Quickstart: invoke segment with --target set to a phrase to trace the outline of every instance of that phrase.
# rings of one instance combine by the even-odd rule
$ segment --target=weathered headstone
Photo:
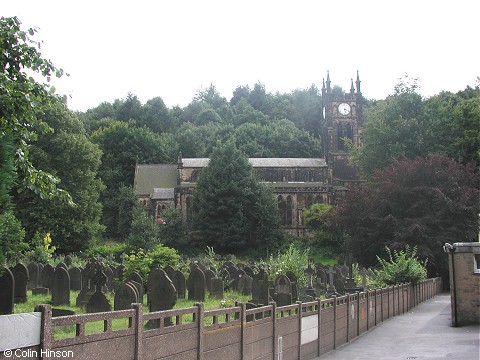
[[[224,286],[222,278],[216,277],[212,277],[210,280],[210,297],[217,299],[223,299],[224,295]]]
[[[113,283],[114,275],[113,270],[109,267],[107,266],[105,269],[105,274],[107,278],[106,285],[106,289],[103,290],[107,291],[112,291],[113,289]]]
[[[79,267],[73,267],[68,270],[70,277],[70,286],[71,290],[79,291],[82,287],[82,273]]]
[[[135,288],[131,284],[127,283],[120,286],[115,293],[114,302],[114,310],[123,310],[130,309],[132,303],[138,303],[138,295]]]
[[[260,273],[256,274],[252,282],[252,299],[250,302],[254,303],[258,305],[268,305],[270,297],[269,296],[269,285],[268,276],[269,275],[262,271]]]
[[[12,273],[9,268],[1,266],[0,269],[0,315],[6,315],[14,313],[14,296],[15,282],[14,277]]]
[[[38,287],[39,279],[39,267],[37,263],[32,262],[27,265],[27,267],[29,274],[29,280],[27,284],[27,289],[33,289]]]
[[[86,310],[90,313],[111,311],[111,305],[102,290],[102,288],[106,283],[107,280],[104,271],[104,267],[98,260],[94,265],[94,274],[91,280],[95,286],[97,291],[93,294],[90,298],[86,306]]]
[[[167,275],[171,280],[175,271],[175,268],[173,266],[169,265],[168,265],[166,266],[165,266],[164,270]]]
[[[15,303],[22,303],[27,301],[27,284],[29,280],[29,275],[28,270],[26,266],[20,263],[18,263],[12,270],[13,275],[15,279],[14,300]]]
[[[149,309],[149,312],[168,310],[172,309],[176,303],[177,299],[177,292],[171,280],[163,270],[159,269],[154,269],[149,274],[147,282],[147,301]],[[158,327],[159,323],[159,320],[154,320],[149,322],[149,327]],[[165,320],[165,326],[171,325],[171,321],[169,318]]]
[[[364,291],[367,290],[367,271],[363,266],[362,268],[359,272],[361,276],[362,280],[362,287]]]
[[[64,262],[61,262],[57,264],[55,268],[55,269],[59,269],[57,268],[61,267],[68,271],[68,267],[67,266]]]
[[[127,276],[126,281],[126,282],[130,282],[135,285],[139,294],[139,303],[143,303],[144,288],[143,287],[143,280],[141,276],[136,272],[134,271]]]
[[[66,257],[65,255],[64,262],[67,266],[68,267],[70,267],[72,264],[73,260],[71,256],[69,255],[67,255]]]
[[[252,291],[252,283],[253,279],[249,276],[242,269],[237,272],[237,292],[241,293],[243,295],[251,295]]]
[[[274,286],[275,292],[274,299],[278,307],[292,304],[292,288],[290,279],[285,275],[279,275],[275,280]]]
[[[55,269],[49,264],[46,264],[43,269],[41,275],[41,283],[43,287],[48,288],[50,289],[51,285],[51,281],[53,278]]]
[[[342,279],[344,278],[339,278],[335,279],[333,284],[336,290],[339,294],[344,294],[345,292],[345,281]]]
[[[119,280],[123,280],[123,275],[126,267],[124,266],[126,265],[120,264],[115,270],[114,274],[114,278],[118,279]]]
[[[200,268],[194,268],[189,277],[187,282],[188,292],[188,300],[205,301],[205,291],[206,287],[205,282],[205,276],[203,272]]]
[[[244,265],[243,270],[247,275],[253,279],[255,275],[253,269],[249,266],[245,266]]]
[[[298,300],[297,276],[291,271],[287,271],[286,274],[286,276],[290,279],[292,291],[292,302],[294,302]]]
[[[70,277],[68,272],[65,268],[61,267],[57,267],[54,274],[54,278],[52,290],[52,301],[53,305],[70,305]]]
[[[185,298],[186,294],[186,282],[185,277],[181,271],[177,270],[175,270],[171,278],[172,281],[177,291],[177,297],[183,299]]]
[[[204,273],[205,277],[206,289],[207,287],[208,292],[211,292],[211,288],[210,283],[211,278],[215,277],[215,275],[214,271],[210,269],[206,269]]]

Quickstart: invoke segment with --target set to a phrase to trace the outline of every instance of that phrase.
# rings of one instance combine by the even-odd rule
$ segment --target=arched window
[[[286,225],[286,203],[282,196],[278,196],[277,199],[277,203],[279,214],[281,219],[281,223],[284,225]]]
[[[307,195],[305,203],[305,208],[309,208],[313,203],[313,197],[310,193],[309,195]]]
[[[286,210],[285,212],[286,224],[284,225],[291,226],[293,221],[292,212],[292,198],[289,194],[289,196],[287,196],[286,205]]]
[[[339,123],[337,127],[337,144],[338,150],[346,150],[346,148],[344,138],[348,139],[353,140],[353,132],[352,125],[349,123]]]
[[[315,198],[315,203],[319,203],[319,204],[324,202],[323,196],[321,195],[317,195]]]

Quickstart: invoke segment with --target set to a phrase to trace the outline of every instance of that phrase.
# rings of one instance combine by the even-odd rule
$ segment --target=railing
[[[278,307],[273,302],[267,306],[247,310],[245,304],[229,308],[205,311],[201,303],[189,308],[144,313],[141,304],[132,304],[132,309],[126,310],[52,318],[50,305],[41,305],[36,309],[42,313],[42,323],[39,350],[46,350],[35,358],[48,358],[48,350],[72,354],[75,359],[183,359],[231,360],[236,359],[312,359],[335,349],[390,318],[402,314],[441,291],[441,278],[426,279],[417,285],[407,284],[399,285],[304,303],[300,302],[291,305]],[[0,360],[5,356],[0,351]]]

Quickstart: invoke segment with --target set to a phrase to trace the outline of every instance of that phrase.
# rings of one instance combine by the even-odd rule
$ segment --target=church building
[[[293,236],[305,236],[307,231],[303,221],[303,210],[315,203],[323,203],[334,204],[339,197],[343,196],[349,185],[359,181],[355,170],[348,163],[347,140],[360,147],[363,143],[362,133],[363,127],[363,100],[360,88],[358,72],[355,86],[352,78],[350,93],[339,94],[332,91],[330,77],[323,81],[322,92],[323,119],[319,119],[322,123],[322,137],[324,158],[250,158],[249,160],[260,180],[273,186],[284,230]],[[191,217],[191,196],[196,184],[197,179],[202,169],[208,165],[209,158],[183,158],[180,153],[176,164],[137,164],[135,170],[134,191],[136,196],[160,222],[162,212],[168,209],[178,209],[188,222]]]

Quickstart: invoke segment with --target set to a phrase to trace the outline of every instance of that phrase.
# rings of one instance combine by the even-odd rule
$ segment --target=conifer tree
[[[254,171],[245,154],[236,148],[234,141],[231,139],[223,145],[217,146],[211,156],[209,165],[203,169],[199,177],[193,200],[194,212],[193,217],[194,229],[199,232],[200,246],[213,246],[217,252],[257,252],[263,255],[277,246],[283,234],[280,229],[278,212],[272,190],[258,180]]]

